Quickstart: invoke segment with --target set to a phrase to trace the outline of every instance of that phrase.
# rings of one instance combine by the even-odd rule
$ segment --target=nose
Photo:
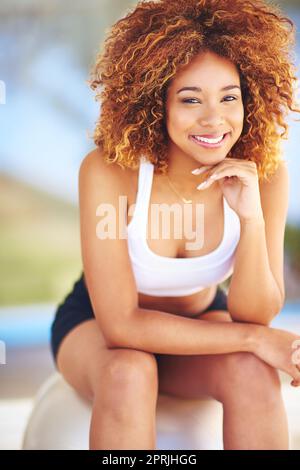
[[[224,120],[221,118],[217,116],[212,116],[214,117],[204,117],[206,118],[201,117],[198,119],[199,125],[199,127],[203,128],[208,128],[217,129],[218,127],[222,127],[224,124]]]
[[[214,128],[221,126],[224,122],[224,118],[221,114],[217,107],[211,106],[210,107],[202,108],[198,118],[198,122],[203,126],[210,126]]]

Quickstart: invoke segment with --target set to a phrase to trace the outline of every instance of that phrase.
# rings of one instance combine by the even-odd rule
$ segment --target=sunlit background
[[[0,186],[1,190],[0,273],[0,338],[5,344],[5,363],[0,365],[0,449],[20,449],[22,433],[36,393],[40,386],[54,370],[49,343],[49,328],[56,306],[69,292],[82,270],[80,247],[78,200],[78,171],[82,158],[95,146],[91,137],[99,111],[92,92],[88,86],[89,71],[107,29],[137,3],[124,0],[88,0],[75,2],[70,0],[1,0],[0,7]],[[285,265],[286,305],[272,325],[300,332],[300,193],[299,160],[300,129],[299,114],[295,113],[289,118],[290,127],[288,140],[283,142],[290,175],[290,196],[288,218],[285,236]],[[297,29],[296,62],[299,79],[300,46],[300,0],[277,2],[294,22]],[[289,392],[295,405],[288,419],[300,418],[300,390],[296,389]],[[294,444],[300,450],[300,430],[295,427]],[[290,381],[283,376],[283,380],[287,385]]]

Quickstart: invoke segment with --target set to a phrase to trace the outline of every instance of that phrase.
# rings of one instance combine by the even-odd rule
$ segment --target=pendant
[[[184,203],[190,203],[188,204],[192,203],[192,200],[188,200],[184,198],[183,199]]]

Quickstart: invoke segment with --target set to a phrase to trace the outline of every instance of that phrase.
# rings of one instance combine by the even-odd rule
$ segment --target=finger
[[[229,168],[225,170],[220,170],[215,173],[213,173],[203,182],[199,185],[197,187],[198,190],[205,189],[207,188],[216,181],[226,177],[230,178],[232,177],[236,177],[240,179],[241,180],[247,181],[247,175],[240,171],[236,172],[236,168]]]
[[[197,168],[190,172],[193,173],[191,174],[197,175],[201,174],[208,170],[208,169],[212,167],[213,166],[202,166],[201,168]]]
[[[208,170],[213,168],[217,170],[220,170],[224,168],[227,169],[229,164],[231,167],[235,167],[234,166],[231,161],[235,159],[226,159],[225,161],[218,163],[220,164],[210,165],[204,165],[191,171],[191,173],[195,175],[199,175],[203,173]]]
[[[205,189],[207,188],[217,180],[219,180],[229,175],[226,175],[218,173],[212,173],[212,174],[207,176],[206,179],[197,186],[197,189],[200,190],[205,188]]]

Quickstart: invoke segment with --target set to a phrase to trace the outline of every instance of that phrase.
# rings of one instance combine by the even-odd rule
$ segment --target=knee
[[[158,371],[157,362],[154,354],[142,351],[127,349],[115,349],[112,353],[110,358],[105,365],[105,375],[108,382],[113,388],[115,390],[121,390],[123,394],[128,389],[132,388],[137,389],[140,387],[152,385],[158,386]]]
[[[223,382],[220,387],[223,397],[227,399],[233,397],[234,400],[260,400],[266,402],[273,403],[277,402],[281,388],[281,383],[278,371],[255,355],[249,352],[237,352],[228,354],[225,361],[224,368]]]

